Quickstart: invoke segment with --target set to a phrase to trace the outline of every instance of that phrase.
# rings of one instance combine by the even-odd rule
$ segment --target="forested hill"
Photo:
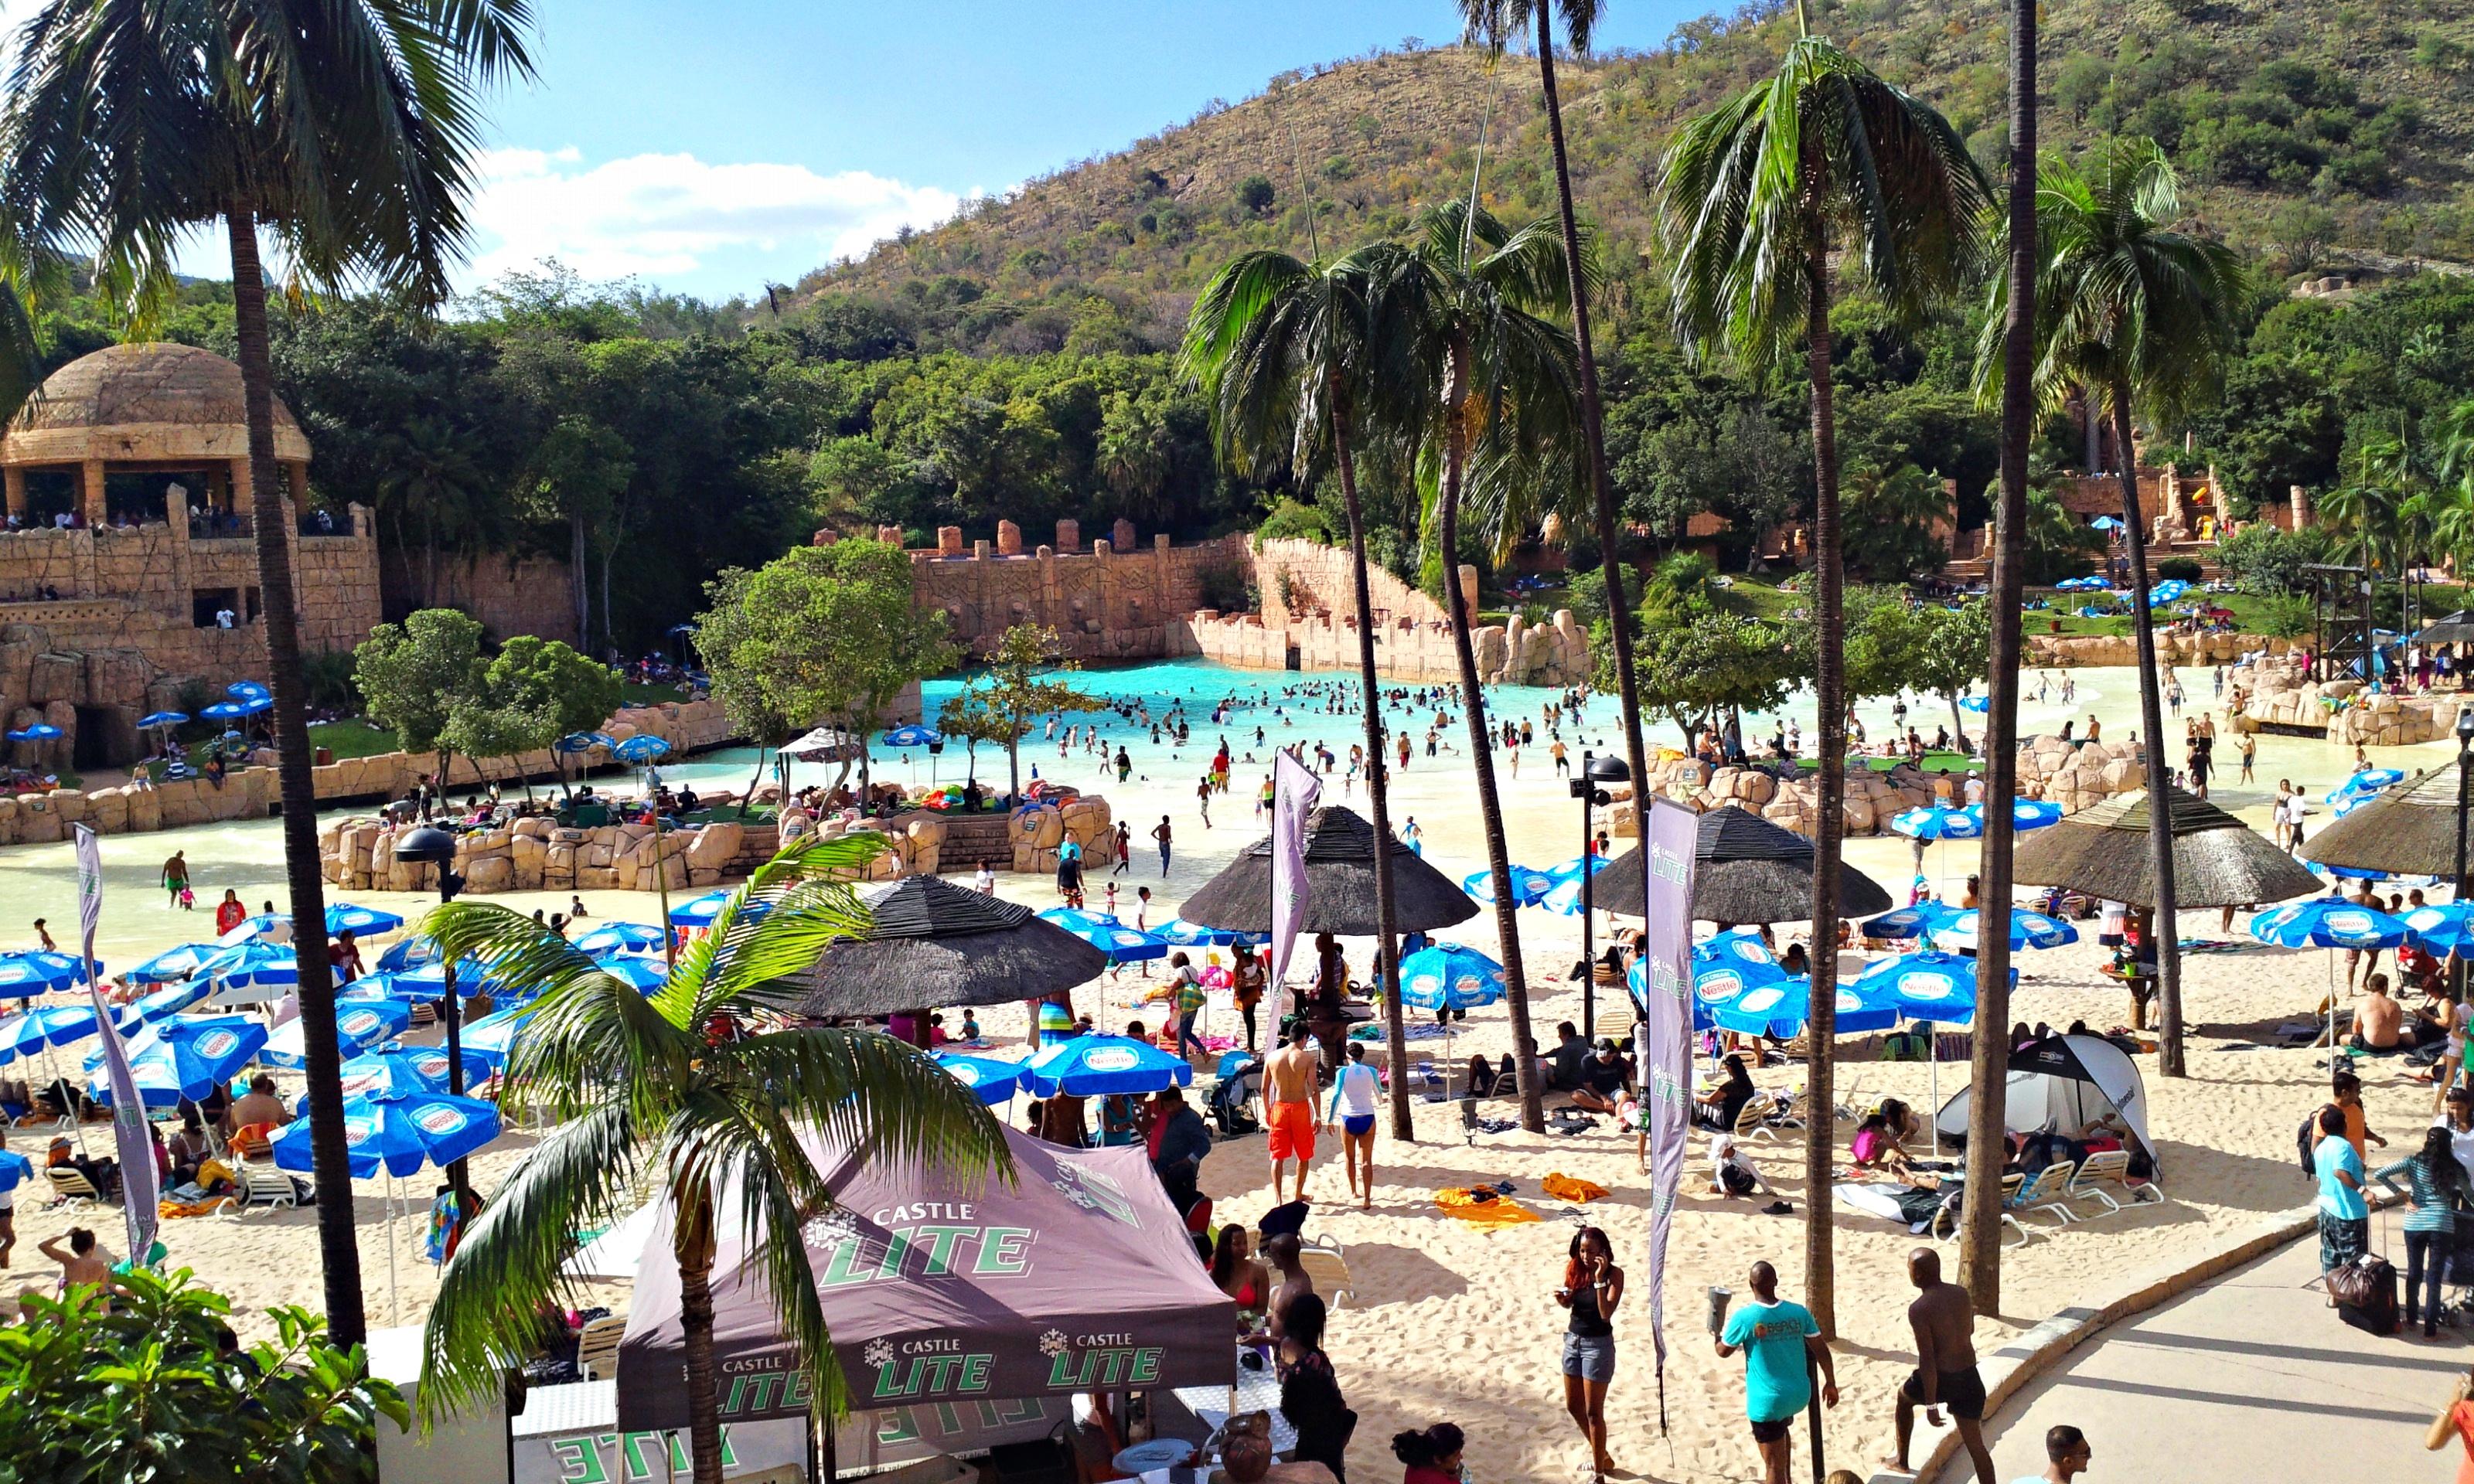
[[[1274,78],[1266,92],[1031,182],[940,227],[884,244],[865,260],[814,272],[779,301],[787,316],[875,325],[880,308],[927,342],[971,349],[1125,348],[1159,344],[1196,288],[1236,250],[1260,245],[1307,251],[1310,216],[1322,247],[1401,230],[1417,207],[1468,188],[1483,126],[1489,132],[1481,188],[1500,215],[1521,218],[1552,207],[1552,178],[1534,60],[1511,55],[1492,75],[1471,52],[1419,45]],[[2474,12],[2458,0],[2046,0],[2041,59],[2047,144],[2069,149],[2110,132],[2153,135],[2182,166],[2202,222],[2286,275],[2401,258],[2474,263]],[[1679,27],[1664,49],[1561,68],[1575,177],[1584,211],[1604,232],[1617,299],[1639,292],[1653,230],[1649,181],[1676,122],[1765,73],[1795,32],[1794,9],[1762,4]],[[2004,139],[2006,33],[2002,0],[1815,0],[1813,25],[1943,109],[1989,164]],[[1437,4],[1439,36],[1451,11]]]

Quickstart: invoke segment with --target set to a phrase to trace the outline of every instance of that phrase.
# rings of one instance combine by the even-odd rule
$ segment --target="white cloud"
[[[759,255],[775,263],[783,279],[844,255],[859,255],[904,226],[926,227],[951,216],[962,201],[953,193],[852,170],[826,177],[795,163],[709,163],[688,154],[645,154],[587,165],[578,150],[508,149],[485,155],[470,214],[476,235],[471,275],[481,282],[553,256],[592,280],[638,275],[666,283],[693,276],[711,258]]]

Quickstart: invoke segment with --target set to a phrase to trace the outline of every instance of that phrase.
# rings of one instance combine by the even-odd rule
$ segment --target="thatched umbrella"
[[[2433,621],[2408,640],[2409,644],[2425,647],[2442,644],[2462,644],[2474,642],[2474,613],[2462,610]]]
[[[1741,923],[1792,921],[1808,915],[1815,855],[1812,840],[1731,803],[1701,814],[1696,829],[1693,917],[1713,922]],[[1645,873],[1641,850],[1637,848],[1612,861],[1590,883],[1594,906],[1620,916],[1640,917],[1645,909]],[[1880,884],[1843,860],[1840,864],[1840,911],[1844,917],[1859,917],[1889,910],[1893,900]]]
[[[2169,783],[2177,904],[2184,909],[2261,904],[2315,894],[2322,888],[2318,879],[2280,849],[2224,810]],[[2063,887],[2133,906],[2153,907],[2155,897],[2148,835],[2148,794],[2144,790],[2105,801],[2019,841],[2013,870],[2018,884]]]
[[[1376,934],[1374,833],[1370,824],[1348,808],[1334,805],[1314,809],[1306,823],[1304,854],[1311,898],[1301,927],[1304,932],[1360,936]],[[1268,836],[1242,850],[1237,858],[1183,902],[1179,915],[1188,922],[1222,930],[1260,933],[1272,931],[1273,841]],[[1395,931],[1429,932],[1460,923],[1477,915],[1479,906],[1451,879],[1395,839],[1386,842],[1392,864]]]
[[[2305,858],[2333,867],[2453,878],[2457,871],[2457,837],[2460,776],[2456,765],[2432,769],[2384,790],[2306,841],[2300,850]]]
[[[1099,949],[1036,916],[1031,907],[963,889],[934,875],[914,875],[888,886],[861,889],[874,916],[868,937],[830,945],[806,977],[796,1009],[821,1017],[886,1015],[924,1008],[992,1005],[1035,999],[1089,982],[1107,969],[1107,957]]]

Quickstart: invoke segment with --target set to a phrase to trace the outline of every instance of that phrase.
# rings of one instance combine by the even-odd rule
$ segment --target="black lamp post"
[[[451,870],[456,850],[456,837],[445,828],[424,825],[399,837],[393,850],[400,861],[435,866],[441,903],[451,902],[464,884],[464,878]],[[445,992],[443,1004],[449,1093],[460,1096],[465,1093],[464,1065],[461,1058],[460,1011],[453,959],[442,956],[441,966]],[[457,1194],[459,1210],[470,1215],[465,1161],[460,1159],[448,1165],[449,1178]]]
[[[2460,747],[2454,876],[2452,898],[2458,901],[2465,901],[2468,856],[2469,774],[2474,774],[2474,706],[2462,702],[2455,730]],[[2466,999],[2465,956],[2461,952],[2451,954],[2452,997],[2461,1004]]]
[[[1568,783],[1570,794],[1581,802],[1582,836],[1582,867],[1580,898],[1582,910],[1583,991],[1582,1033],[1585,1040],[1594,1039],[1594,961],[1591,914],[1593,903],[1593,840],[1591,808],[1611,802],[1611,797],[1600,784],[1629,781],[1631,776],[1626,761],[1613,755],[1600,757],[1585,750],[1579,775]]]

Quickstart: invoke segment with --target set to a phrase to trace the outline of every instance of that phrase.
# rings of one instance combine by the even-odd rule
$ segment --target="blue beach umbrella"
[[[376,969],[389,973],[421,968],[438,961],[440,954],[434,942],[424,936],[414,936],[390,945],[380,955],[376,963]]]
[[[2410,910],[2402,919],[2413,941],[2435,955],[2454,954],[2474,958],[2474,901],[2454,901]]]
[[[292,924],[289,914],[284,913],[252,914],[216,938],[217,945],[227,947],[252,943],[267,935],[280,931],[288,934]]]
[[[357,935],[374,935],[392,932],[403,926],[405,920],[399,914],[339,901],[327,906],[325,916],[328,935],[336,935],[350,930]]]
[[[68,1044],[95,1034],[98,1025],[91,1008],[69,1005],[30,1008],[0,1019],[0,1064],[48,1048]]]
[[[1718,1008],[1734,1003],[1750,991],[1777,986],[1797,979],[1783,969],[1756,935],[1723,934],[1693,948],[1690,961],[1693,983],[1693,1020],[1695,1029],[1706,1030],[1715,1026]],[[1637,962],[1632,979],[1637,993],[1646,996],[1645,966]]]
[[[607,734],[595,731],[581,731],[564,734],[552,743],[552,750],[561,754],[577,754],[589,752],[595,748],[612,749],[617,745]]]
[[[1905,1018],[1957,1025],[1969,1024],[1976,1011],[1977,961],[1958,954],[1928,950],[1902,955],[1872,967],[1855,981],[1854,989],[1871,1004],[1889,1006]],[[2011,969],[2008,974],[2015,987],[2018,970]]]
[[[197,976],[207,962],[225,950],[222,945],[189,944],[164,951],[127,972],[126,976],[132,983],[152,984],[188,980]]]
[[[668,920],[672,926],[694,929],[709,928],[717,918],[733,894],[725,890],[716,890],[673,905],[668,914]]]
[[[1611,862],[1608,858],[1592,852],[1589,856],[1569,858],[1549,869],[1544,873],[1551,882],[1558,884],[1579,880],[1586,862],[1592,876],[1606,869]]]
[[[8,739],[17,741],[43,741],[56,739],[63,735],[61,729],[47,723],[35,723],[22,730],[12,730],[6,732]]]
[[[2171,579],[2159,583],[2149,593],[2150,604],[2171,603],[2178,600],[2190,591],[2190,585],[2184,580]]]
[[[898,748],[909,748],[941,743],[944,739],[941,733],[932,729],[917,725],[904,725],[886,730],[883,735],[884,744]]]
[[[1918,841],[1980,838],[1982,831],[1981,818],[1963,809],[1936,805],[1904,810],[1892,820],[1892,829],[1897,833]]]
[[[1099,1096],[1153,1092],[1170,1086],[1189,1086],[1193,1078],[1192,1066],[1180,1057],[1174,1056],[1144,1041],[1113,1036],[1074,1037],[1046,1047],[1029,1064],[1024,1075],[1024,1087],[1035,1096]]]
[[[2334,804],[2346,804],[2365,800],[2403,779],[2403,771],[2392,769],[2365,769],[2357,772],[2324,797],[2324,802]]]
[[[614,755],[620,760],[633,764],[654,761],[667,754],[671,751],[669,743],[658,735],[643,733],[629,738],[613,748]]]
[[[1989,696],[1968,696],[1962,698],[1957,705],[1966,711],[1981,714],[1989,710]]]
[[[2014,907],[2010,913],[2009,946],[2015,950],[2029,948],[2050,948],[2079,942],[2079,935],[2074,924],[2026,908]],[[1955,912],[1947,922],[1929,931],[1930,942],[1944,949],[1976,948],[1980,928],[1980,913],[1974,908]]]
[[[274,703],[271,698],[263,698],[245,700],[241,704],[244,715],[259,715],[272,710]]]
[[[667,937],[663,929],[650,924],[615,921],[600,924],[573,941],[573,945],[580,951],[596,958],[623,954],[662,952]]]
[[[1180,947],[1243,945],[1258,946],[1268,942],[1269,935],[1206,927],[1178,918],[1167,921],[1147,930],[1170,945]]]
[[[1516,905],[1530,905],[1540,901],[1556,884],[1545,873],[1514,864],[1510,869],[1511,883]],[[1462,882],[1465,893],[1483,905],[1493,905],[1495,900],[1492,871],[1481,871],[1465,877]]]
[[[0,1193],[12,1193],[23,1182],[32,1178],[33,1166],[26,1157],[12,1151],[0,1150]]]
[[[2108,532],[2122,528],[2122,522],[2117,518],[2109,515],[2104,515],[2097,518],[2089,523],[2090,529]]]
[[[262,1024],[247,1016],[176,1017],[149,1026],[131,1039],[125,1050],[141,1101],[148,1108],[172,1107],[183,1099],[195,1101],[206,1097],[217,1086],[228,1082],[267,1044],[268,1033]],[[99,1049],[84,1059],[91,1094],[100,1102],[109,1102],[109,1079],[101,1073],[103,1054]]]
[[[271,689],[264,683],[249,680],[242,680],[227,685],[227,695],[241,702],[268,701],[272,699]]]
[[[2397,946],[2408,938],[2408,924],[2396,917],[2336,897],[2313,898],[2263,911],[2249,922],[2249,930],[2256,940],[2277,946],[2363,949]]]
[[[1402,1005],[1430,1011],[1464,1010],[1495,1003],[1503,999],[1507,981],[1502,967],[1479,951],[1458,944],[1437,944],[1404,956],[1399,967]]]
[[[397,994],[431,1000],[443,999],[447,987],[447,966],[433,962],[419,968],[394,973],[389,980],[391,991]],[[487,966],[468,957],[454,965],[455,992],[461,999],[486,993],[496,994],[503,987]]]
[[[340,1071],[343,1094],[432,1092],[449,1090],[449,1060],[444,1046],[407,1047],[398,1042],[390,1042],[344,1062]],[[466,1086],[477,1085],[492,1075],[491,1062],[467,1048],[464,1057]]]
[[[977,1093],[983,1105],[992,1106],[1007,1102],[1019,1089],[1025,1064],[1001,1059],[974,1057],[956,1054],[938,1054],[933,1058],[942,1069]]]
[[[598,961],[597,966],[603,973],[618,979],[643,993],[649,994],[660,989],[667,979],[667,968],[660,959],[637,956],[613,956]]]
[[[199,974],[219,980],[227,987],[279,986],[298,984],[298,963],[292,946],[252,941],[239,943],[221,951],[200,968]]]
[[[202,708],[200,716],[212,721],[238,721],[250,714],[246,706],[238,703],[227,702],[211,705]]]
[[[139,997],[114,1011],[114,1024],[125,1034],[133,1033],[142,1025],[161,1020],[205,1000],[214,986],[211,979],[199,978],[173,984]]]
[[[2015,831],[2029,831],[2060,824],[2065,816],[2059,804],[2049,801],[2016,798],[2012,805],[2012,825]],[[1985,820],[1984,805],[1979,803],[1968,806],[1964,812],[1975,822],[1977,835],[1981,834]]]
[[[431,1164],[444,1166],[487,1145],[501,1130],[499,1111],[487,1101],[437,1092],[361,1094],[346,1099],[343,1111],[351,1174],[364,1180],[382,1172],[402,1178]],[[269,1143],[276,1164],[281,1168],[307,1173],[312,1168],[309,1119],[304,1116],[279,1130]]]
[[[1806,1031],[1811,992],[1808,977],[1791,976],[1777,983],[1750,988],[1728,1001],[1711,1007],[1710,1018],[1718,1027],[1742,1034],[1789,1039]],[[1835,990],[1835,1032],[1840,1035],[1863,1034],[1889,1028],[1897,1022],[1897,1011],[1869,999],[1854,986],[1841,984]]]
[[[409,1019],[409,1007],[392,999],[338,1000],[334,1020],[340,1053],[348,1058],[390,1040],[403,1030]],[[305,1065],[305,1022],[297,1018],[274,1030],[259,1053],[259,1061],[278,1066],[296,1069]]]
[[[1042,911],[1038,916],[1107,954],[1113,963],[1134,962],[1163,958],[1171,951],[1169,944],[1155,935],[1127,926],[1116,918],[1080,909],[1059,907]]]
[[[81,958],[56,952],[36,950],[0,955],[0,997],[25,997],[70,989],[86,982],[85,965]],[[99,973],[103,967],[99,962],[95,967]]]
[[[1889,940],[1923,939],[1950,925],[1961,913],[1958,909],[1936,900],[1928,899],[1911,906],[1896,909],[1864,922],[1858,929],[1864,937]]]
[[[460,1038],[462,1048],[468,1057],[482,1060],[494,1073],[504,1068],[515,1039],[535,1012],[529,1005],[496,1011],[463,1027]]]
[[[176,726],[186,723],[190,718],[186,713],[174,710],[153,712],[140,718],[137,724],[140,729]]]

